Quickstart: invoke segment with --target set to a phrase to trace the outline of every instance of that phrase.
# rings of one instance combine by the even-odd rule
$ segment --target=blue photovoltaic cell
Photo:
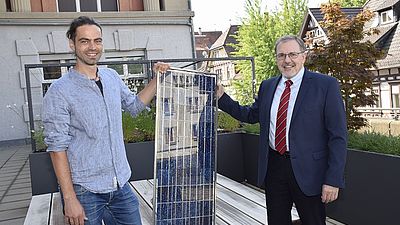
[[[155,177],[154,185],[156,198],[154,198],[155,225],[171,224],[214,224],[215,218],[215,165],[216,105],[215,101],[216,75],[184,70],[172,70],[159,77],[157,85],[157,104]]]

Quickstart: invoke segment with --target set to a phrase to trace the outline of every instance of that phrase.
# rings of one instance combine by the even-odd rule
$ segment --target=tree
[[[277,12],[269,12],[261,6],[263,0],[246,0],[246,16],[242,20],[242,24],[236,36],[238,44],[234,46],[236,50],[235,56],[252,56],[255,58],[256,72],[256,91],[261,81],[271,77],[277,75],[279,72],[276,66],[275,55],[274,49],[276,40],[280,37],[287,34],[297,34],[300,28],[306,9],[306,0],[281,0],[281,10]],[[235,98],[242,104],[250,104],[253,100],[251,65],[247,62],[239,62],[237,67],[241,75],[241,79],[233,81],[233,85],[236,93]]]
[[[340,4],[336,3],[330,4],[323,4],[321,8],[324,15],[324,19],[320,24],[323,29],[326,30],[327,37],[327,41],[321,41],[316,43],[310,53],[308,67],[313,70],[323,73],[331,75],[337,78],[341,86],[342,98],[343,96],[346,112],[348,125],[348,129],[352,130],[356,130],[366,125],[366,121],[355,108],[375,104],[376,96],[372,91],[372,83],[375,75],[369,69],[376,66],[377,60],[383,56],[382,52],[378,49],[369,40],[365,41],[365,38],[378,32],[375,30],[364,30],[364,25],[374,16],[373,12],[366,10],[362,11],[356,16],[350,19],[341,11]]]
[[[334,2],[338,3],[343,7],[361,7],[365,4],[367,0],[337,0]]]

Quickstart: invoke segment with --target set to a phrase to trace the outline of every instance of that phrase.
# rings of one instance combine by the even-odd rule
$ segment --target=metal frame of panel
[[[158,74],[157,83],[156,112],[156,131],[154,177],[154,193],[153,204],[155,224],[202,224],[206,225],[215,223],[215,199],[216,171],[216,125],[217,113],[215,95],[215,91],[218,75],[189,70],[172,69],[163,74]]]

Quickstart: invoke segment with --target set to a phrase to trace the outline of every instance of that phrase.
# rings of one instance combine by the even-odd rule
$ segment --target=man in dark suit
[[[218,86],[219,108],[241,121],[249,123],[260,123],[260,139],[258,169],[258,185],[266,184],[266,196],[268,225],[292,225],[291,208],[294,202],[303,225],[316,225],[325,224],[325,204],[337,200],[339,189],[344,187],[344,170],[346,158],[347,137],[346,118],[344,107],[337,80],[332,77],[309,71],[303,66],[306,60],[306,48],[303,41],[295,36],[285,36],[276,41],[275,50],[277,63],[281,75],[262,82],[259,89],[258,96],[252,106],[242,106],[225,94],[222,86]]]

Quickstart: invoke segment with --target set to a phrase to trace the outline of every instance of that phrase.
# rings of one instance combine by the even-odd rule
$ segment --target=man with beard
[[[306,60],[306,48],[303,41],[295,36],[284,36],[277,41],[275,47],[276,59],[281,75],[262,82],[259,89],[258,96],[252,106],[242,106],[225,94],[223,88],[219,86],[217,92],[219,108],[241,121],[249,123],[260,123],[260,137],[258,171],[258,185],[265,185],[268,225],[292,225],[291,210],[294,202],[302,224],[307,225],[317,225],[326,224],[325,204],[337,200],[339,189],[344,187],[344,170],[346,158],[347,137],[346,118],[344,107],[337,80],[332,77],[312,72],[303,67]]]
[[[106,68],[99,68],[97,64],[103,51],[102,27],[92,19],[82,16],[73,20],[67,32],[70,47],[76,55],[76,65],[69,72],[53,83],[44,97],[42,118],[45,130],[45,139],[61,191],[66,222],[73,225],[94,224],[102,224],[102,219],[107,224],[141,224],[138,199],[132,191],[128,182],[131,172],[127,159],[123,141],[121,108],[134,116],[141,112],[152,100],[156,91],[156,79],[151,80],[147,86],[137,95],[133,94],[123,82],[116,71]],[[166,64],[158,63],[154,67],[154,71],[165,72],[170,66]]]

